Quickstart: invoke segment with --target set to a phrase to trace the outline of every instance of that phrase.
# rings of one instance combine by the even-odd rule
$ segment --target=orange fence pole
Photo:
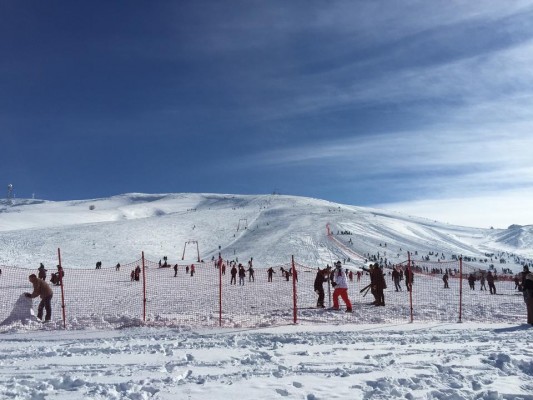
[[[292,257],[292,268],[293,298],[293,321],[296,325],[297,321],[297,299],[296,278],[297,274],[295,266],[294,257],[293,255]]]
[[[413,271],[411,267],[411,263],[410,252],[408,252],[408,267],[409,275],[408,280],[409,278],[408,286],[409,290],[410,306],[410,322],[412,323],[414,319],[413,316],[413,301],[412,297],[413,285],[412,286],[413,278]]]
[[[145,261],[144,252],[142,252],[142,261],[143,269],[142,267],[143,275],[143,322],[146,322],[146,282],[145,265]]]
[[[463,272],[462,257],[460,257],[459,260],[459,275],[460,279],[459,284],[459,317],[458,322],[461,323],[462,321],[462,304],[463,284]]]
[[[219,253],[218,267],[219,271],[219,325],[221,328],[222,324],[222,267],[223,261],[221,255],[221,253]]]
[[[63,271],[61,263],[61,257],[60,248],[58,248],[58,262],[59,270],[58,272],[61,290],[62,304],[62,314],[64,329],[66,329],[66,319],[65,302],[64,295],[63,278],[62,280],[63,275]]]

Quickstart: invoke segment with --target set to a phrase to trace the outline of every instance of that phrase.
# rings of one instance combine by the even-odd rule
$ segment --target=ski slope
[[[198,242],[202,259],[207,261],[221,252],[224,258],[246,260],[253,257],[258,266],[287,263],[292,255],[302,264],[321,267],[337,259],[351,258],[353,267],[363,265],[365,255],[380,253],[392,261],[407,259],[407,251],[421,255],[431,252],[444,253],[447,259],[454,255],[486,258],[485,253],[504,254],[505,266],[519,272],[521,262],[533,258],[533,226],[514,226],[504,230],[483,229],[449,225],[421,218],[380,210],[338,204],[318,199],[275,195],[162,194],[127,194],[103,199],[56,202],[32,200],[16,200],[14,205],[0,204],[0,264],[36,268],[41,261],[47,265],[57,265],[57,249],[61,248],[64,266],[73,267],[93,267],[97,261],[109,266],[139,258],[142,251],[151,259],[160,259],[166,255],[171,262],[182,258],[185,242],[194,240]],[[336,242],[326,235],[328,224]],[[193,259],[195,254],[187,252],[185,259]],[[352,235],[335,235],[348,230]],[[492,261],[498,266],[499,256]]]

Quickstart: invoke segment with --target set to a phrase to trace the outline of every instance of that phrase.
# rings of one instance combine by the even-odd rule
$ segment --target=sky
[[[61,200],[97,198],[132,192],[154,193],[187,192],[251,194],[278,193],[319,198],[352,205],[384,208],[468,226],[505,228],[512,224],[533,224],[533,158],[529,150],[533,147],[533,1],[399,1],[208,1],[150,2],[132,1],[50,2],[5,0],[0,3],[0,144],[0,175],[5,186],[13,183],[16,197]]]

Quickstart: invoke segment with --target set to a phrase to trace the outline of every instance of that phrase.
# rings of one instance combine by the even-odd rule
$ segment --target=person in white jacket
[[[334,287],[333,298],[333,309],[339,310],[339,295],[346,305],[346,312],[352,312],[352,305],[349,299],[348,294],[348,288],[346,276],[342,269],[342,265],[340,261],[335,262],[335,269],[332,274],[332,286]]]

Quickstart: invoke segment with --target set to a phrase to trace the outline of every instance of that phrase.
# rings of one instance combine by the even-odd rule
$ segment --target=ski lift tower
[[[13,189],[13,184],[8,184],[7,189],[7,200],[9,204],[13,204],[13,196],[14,198]]]
[[[193,245],[196,244],[197,254],[197,261],[200,262],[200,257],[198,241],[196,240],[189,240],[186,242],[185,243],[182,258],[182,260],[184,260],[186,248],[187,248],[187,244]]]

